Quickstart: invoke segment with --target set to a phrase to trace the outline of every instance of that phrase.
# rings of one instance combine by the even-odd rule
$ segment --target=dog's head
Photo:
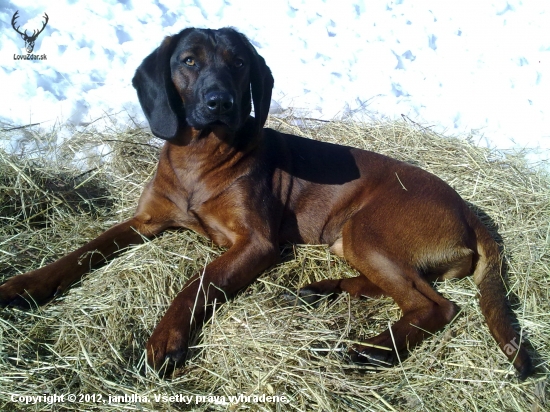
[[[188,28],[173,36],[165,38],[161,45],[145,58],[138,68],[132,81],[138,95],[139,101],[154,135],[163,139],[172,139],[187,126],[200,130],[217,125],[236,131],[241,127],[249,116],[252,108],[251,95],[254,107],[256,125],[255,129],[258,134],[267,119],[271,98],[271,94],[274,80],[265,62],[245,36],[230,28],[215,30]]]

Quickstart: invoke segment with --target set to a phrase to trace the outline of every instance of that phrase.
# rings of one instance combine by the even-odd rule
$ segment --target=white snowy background
[[[272,112],[291,108],[300,114],[323,119],[341,118],[346,116],[399,118],[402,114],[451,135],[475,132],[475,143],[503,149],[540,148],[539,155],[530,158],[535,161],[550,159],[550,5],[545,1],[494,0],[488,1],[388,0],[162,0],[150,1],[128,0],[22,0],[10,1],[0,0],[0,128],[7,129],[33,123],[47,129],[64,122],[85,125],[107,114],[121,123],[128,122],[130,117],[145,122],[130,81],[137,66],[167,36],[190,26],[205,28],[234,27],[247,35],[271,68],[275,79]],[[30,34],[42,25],[44,11],[49,15],[49,23],[36,42],[34,54],[46,54],[46,61],[14,61],[14,54],[26,54],[23,41],[10,24],[15,10],[19,10],[18,24]]]

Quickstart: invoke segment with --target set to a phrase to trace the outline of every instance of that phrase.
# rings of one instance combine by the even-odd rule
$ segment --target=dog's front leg
[[[207,265],[203,272],[192,277],[176,297],[157,326],[147,343],[147,356],[149,365],[158,370],[165,367],[172,368],[184,361],[187,352],[190,334],[197,328],[212,314],[214,303],[221,303],[254,281],[260,272],[272,265],[278,260],[279,254],[278,246],[267,240],[262,240],[250,238],[236,242],[223,255]]]
[[[164,224],[152,222],[150,216],[146,214],[139,214],[134,217],[111,228],[93,240],[56,261],[43,267],[24,274],[17,275],[7,280],[4,284],[0,285],[0,307],[10,305],[24,307],[30,307],[33,303],[42,304],[61,293],[78,280],[93,267],[116,255],[120,250],[132,244],[139,244],[143,242],[143,237],[151,237],[164,229]]]

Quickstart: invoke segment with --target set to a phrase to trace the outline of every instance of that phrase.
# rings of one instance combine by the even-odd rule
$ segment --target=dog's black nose
[[[234,103],[233,97],[229,93],[225,92],[211,92],[206,95],[206,105],[210,111],[219,115],[228,113],[232,110]]]

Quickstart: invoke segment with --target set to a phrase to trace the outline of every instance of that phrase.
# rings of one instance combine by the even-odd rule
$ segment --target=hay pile
[[[446,138],[408,121],[385,123],[317,122],[270,118],[270,127],[313,138],[374,150],[418,165],[448,181],[467,201],[483,212],[486,223],[498,231],[509,267],[510,296],[521,326],[528,335],[539,374],[521,383],[491,337],[479,309],[475,287],[471,278],[437,284],[438,290],[461,306],[462,312],[447,329],[429,338],[398,366],[376,373],[342,359],[340,347],[376,335],[401,316],[392,299],[354,301],[345,296],[317,308],[293,307],[281,295],[316,280],[354,275],[342,260],[329,254],[325,246],[286,246],[282,251],[283,263],[264,273],[259,280],[218,310],[195,341],[188,363],[170,379],[161,379],[149,370],[143,374],[145,342],[176,293],[188,278],[224,252],[190,231],[168,232],[154,240],[134,248],[89,275],[66,294],[46,306],[30,311],[0,309],[0,410],[36,410],[166,411],[179,410],[216,411],[235,410],[274,411],[502,410],[541,411],[549,408],[548,363],[550,356],[550,177],[527,166],[522,154],[512,156],[476,147],[467,140]],[[15,157],[0,151],[0,281],[48,263],[132,214],[142,188],[154,171],[160,143],[142,130],[136,129],[107,133],[77,132],[63,145],[42,144],[47,150]],[[108,148],[108,155],[81,159],[79,169],[66,167],[75,153],[94,147]],[[65,395],[64,402],[53,403],[50,396],[33,405],[22,404],[23,396]],[[233,405],[215,403],[217,397],[250,396]],[[11,139],[13,132],[1,132],[0,139]],[[279,396],[279,402],[269,402],[265,396]],[[68,394],[77,394],[76,402],[69,401]],[[155,396],[176,396],[156,401]],[[51,136],[38,136],[45,143]]]

